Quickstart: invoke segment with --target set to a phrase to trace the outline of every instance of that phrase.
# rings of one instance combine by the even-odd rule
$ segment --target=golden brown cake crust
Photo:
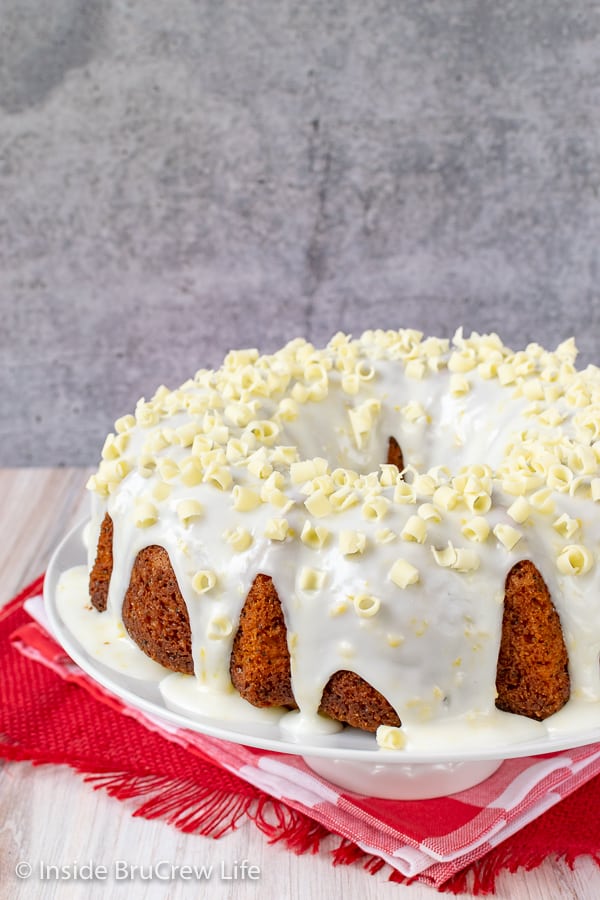
[[[280,601],[272,579],[265,574],[257,574],[249,591],[240,615],[238,628],[234,639],[230,662],[230,676],[235,689],[250,703],[259,707],[286,706],[296,707],[291,685],[291,673],[286,626]]]
[[[498,660],[496,685],[497,693],[496,706],[502,710],[542,720],[556,712],[569,700],[570,682],[568,671],[568,657],[562,633],[560,621],[543,578],[534,564],[527,559],[515,564],[508,574],[506,581],[501,643]]]
[[[138,553],[132,570],[130,583],[124,599],[122,615],[124,625],[133,640],[152,659],[171,670],[190,674],[194,672],[189,618],[186,605],[180,590],[166,550],[154,545],[145,548]]]
[[[113,522],[107,512],[102,520],[95,563],[90,574],[89,587],[91,601],[94,607],[101,613],[106,609],[109,585],[113,567]]]
[[[375,732],[380,725],[400,726],[401,722],[396,712],[386,699],[367,682],[356,673],[346,670],[340,670],[333,674],[324,689],[321,702],[320,711],[337,720],[366,731]]]

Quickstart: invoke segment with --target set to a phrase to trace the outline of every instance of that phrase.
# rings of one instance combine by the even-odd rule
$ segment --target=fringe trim
[[[254,798],[235,794],[184,780],[177,781],[165,776],[139,775],[124,772],[118,773],[86,774],[83,779],[97,789],[105,789],[111,797],[121,800],[148,798],[134,809],[133,815],[147,819],[163,819],[184,833],[193,833],[218,838],[236,828],[240,820],[248,814]]]
[[[261,795],[254,810],[248,815],[254,823],[272,844],[282,841],[288,849],[299,855],[309,852],[314,854],[318,852],[322,841],[332,833],[327,828],[301,812],[290,808],[283,802],[266,795]]]
[[[457,873],[441,885],[439,890],[457,895],[463,893],[480,896],[491,895],[495,893],[497,879],[505,870],[513,874],[520,869],[531,871],[539,866],[549,857],[556,861],[565,862],[572,870],[578,857],[588,856],[600,867],[600,851],[584,847],[576,851],[557,852],[550,854],[541,850],[532,852],[526,861],[514,856],[512,848],[507,847],[501,852],[493,851],[487,856],[476,861],[463,870]]]

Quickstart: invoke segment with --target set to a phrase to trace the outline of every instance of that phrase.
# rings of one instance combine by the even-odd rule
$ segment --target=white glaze
[[[78,566],[66,570],[62,573],[57,585],[56,596],[56,606],[63,620],[86,652],[100,663],[136,679],[160,682],[165,676],[165,669],[145,655],[128,636],[120,619],[98,613],[90,603],[87,585],[88,575],[86,566]]]
[[[346,668],[361,675],[387,698],[399,714],[409,746],[418,746],[435,737],[461,742],[466,733],[513,734],[517,741],[566,720],[574,727],[593,716],[600,723],[600,577],[599,573],[600,507],[584,489],[598,474],[598,447],[575,425],[581,409],[569,399],[580,382],[587,388],[592,410],[600,403],[599,369],[576,373],[569,344],[550,354],[536,347],[516,358],[528,371],[509,384],[480,376],[477,368],[464,373],[472,387],[465,396],[452,396],[448,367],[452,349],[444,350],[419,380],[407,374],[406,363],[412,359],[431,360],[414,332],[370,332],[351,344],[355,361],[365,361],[375,369],[372,379],[360,381],[357,394],[347,394],[342,387],[347,344],[339,340],[320,352],[298,341],[277,355],[253,361],[251,368],[264,378],[288,368],[289,383],[265,396],[249,388],[242,399],[255,401],[254,419],[274,421],[279,401],[291,395],[294,383],[314,383],[302,374],[314,360],[327,367],[325,398],[299,404],[296,421],[277,420],[281,431],[273,446],[296,445],[300,459],[326,457],[330,471],[342,467],[375,474],[386,457],[388,436],[395,435],[411,468],[421,473],[444,465],[451,475],[436,474],[443,484],[466,466],[486,464],[493,470],[492,508],[484,514],[491,528],[500,523],[518,528],[523,538],[509,551],[491,534],[483,544],[470,542],[460,527],[472,516],[464,498],[437,523],[428,523],[427,539],[421,544],[396,538],[388,543],[378,542],[377,533],[384,527],[398,534],[429,495],[419,497],[416,504],[394,503],[394,486],[375,485],[375,494],[391,501],[386,516],[377,522],[363,518],[361,502],[373,492],[373,476],[356,489],[362,500],[348,509],[316,518],[307,513],[302,484],[292,484],[288,465],[274,462],[292,506],[284,511],[266,502],[247,512],[233,510],[231,489],[222,491],[205,481],[190,487],[173,477],[169,498],[155,503],[159,519],[148,527],[136,527],[133,514],[136,499],[150,496],[161,476],[138,465],[149,436],[164,428],[175,429],[195,418],[184,409],[166,416],[164,397],[151,401],[162,417],[155,425],[131,427],[122,457],[131,469],[119,482],[93,484],[107,497],[94,493],[89,562],[92,566],[102,517],[108,511],[114,523],[114,565],[106,617],[120,623],[121,607],[136,554],[147,545],[160,544],[169,554],[190,617],[195,673],[203,693],[230,696],[229,657],[239,613],[256,573],[271,575],[283,606],[291,658],[293,689],[304,728],[314,723],[323,687],[333,672]],[[560,617],[569,655],[573,698],[562,712],[542,725],[495,710],[495,672],[500,636],[504,580],[513,563],[528,558],[535,562],[547,584]],[[505,512],[516,498],[503,489],[503,478],[514,470],[519,455],[509,448],[534,428],[539,435],[532,459],[558,445],[557,463],[567,451],[563,445],[593,447],[594,466],[574,493],[553,491],[554,515],[534,511],[524,524],[516,524]],[[562,397],[538,402],[540,414],[554,408],[565,418],[557,429],[534,416],[523,386],[541,375],[564,392]],[[178,396],[195,402],[230,387],[241,367],[230,366],[183,385]],[[569,543],[582,543],[593,553],[594,564],[586,575],[562,575],[557,566],[557,553]],[[432,548],[445,548],[449,543],[476,551],[480,567],[467,573],[441,567],[433,559]],[[374,398],[382,407],[359,447],[347,412]],[[419,581],[401,590],[387,575],[399,556],[419,569]],[[342,555],[338,543],[340,531],[351,529],[367,535],[366,551],[355,558]],[[376,616],[358,617],[351,602],[336,615],[340,602],[362,594],[374,595],[381,603]],[[260,492],[264,481],[250,472],[244,459],[227,467],[235,483]],[[317,551],[298,539],[306,520],[329,531],[325,545]],[[475,353],[481,366],[491,355],[482,338],[454,338],[458,351]],[[284,516],[296,536],[277,541],[263,537],[269,519]],[[187,527],[177,516],[177,503],[192,498],[202,503],[203,515]],[[238,525],[250,531],[253,539],[248,549],[236,553],[222,535]],[[552,526],[562,512],[582,522],[575,538],[565,539]],[[193,574],[206,568],[217,573],[214,589],[199,595],[192,587]],[[321,590],[303,591],[300,576],[305,567],[325,573]],[[166,456],[180,464],[193,448],[171,444],[153,455],[155,464]],[[423,405],[428,419],[411,423],[400,410],[414,401]],[[222,639],[209,639],[216,618],[229,621],[232,631]],[[511,363],[515,355],[491,342],[503,362]],[[228,421],[229,438],[239,438],[246,430]],[[262,445],[250,438],[250,452]]]

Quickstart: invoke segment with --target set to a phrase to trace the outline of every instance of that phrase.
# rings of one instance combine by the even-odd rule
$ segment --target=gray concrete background
[[[270,352],[298,333],[320,344],[339,328],[356,334],[366,327],[418,327],[430,334],[451,335],[456,327],[497,331],[515,349],[535,339],[550,347],[574,333],[583,362],[600,363],[599,233],[600,222],[600,7],[594,2],[450,0],[350,0],[344,2],[161,0],[0,0],[0,465],[93,464],[112,421],[162,382],[175,387],[200,366],[218,364],[230,347],[255,346]]]

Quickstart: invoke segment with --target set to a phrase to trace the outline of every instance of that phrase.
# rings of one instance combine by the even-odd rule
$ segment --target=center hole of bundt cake
[[[402,450],[398,441],[394,436],[390,436],[388,440],[387,457],[386,462],[389,464],[396,465],[401,473],[404,468],[404,460]]]

